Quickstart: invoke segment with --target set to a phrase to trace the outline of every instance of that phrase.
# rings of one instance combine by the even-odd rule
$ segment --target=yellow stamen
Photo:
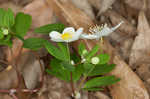
[[[72,35],[71,34],[66,32],[67,33],[62,34],[61,37],[63,40],[67,40],[72,38]]]

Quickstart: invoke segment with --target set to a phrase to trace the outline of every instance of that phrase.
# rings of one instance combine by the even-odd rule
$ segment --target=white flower
[[[80,36],[83,31],[83,28],[79,28],[76,32],[75,29],[72,27],[68,27],[64,29],[62,34],[56,31],[54,31],[50,32],[49,36],[50,36],[52,41],[59,42],[70,42],[78,40]]]
[[[96,25],[95,27],[91,28],[90,29],[89,31],[93,34],[84,34],[86,33],[82,34],[81,33],[81,38],[86,39],[98,39],[104,36],[107,36],[118,28],[123,22],[124,21],[121,22],[116,26],[112,28],[109,28],[106,23],[104,26],[98,26]]]
[[[99,58],[98,57],[94,57],[91,59],[91,63],[96,65],[97,64],[99,63]]]

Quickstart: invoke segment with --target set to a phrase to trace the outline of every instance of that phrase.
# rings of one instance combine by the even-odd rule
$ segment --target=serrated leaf
[[[24,37],[29,29],[31,25],[32,19],[32,17],[30,15],[22,13],[23,12],[18,12],[20,13],[17,13],[15,20],[15,24],[13,28],[12,27],[13,32],[22,37]]]
[[[50,32],[55,31],[56,31],[61,33],[64,29],[65,28],[64,24],[60,24],[59,23],[55,24],[50,24],[42,26],[38,28],[36,28],[34,32],[37,33],[49,34]]]
[[[67,49],[67,45],[63,43],[57,43],[57,44],[59,47],[64,57],[64,60],[69,61],[70,59],[70,52],[68,47]]]
[[[104,65],[96,65],[94,69],[93,69],[91,73],[88,74],[88,76],[92,76],[103,75],[110,72],[111,71],[115,68],[115,64],[109,64],[111,65],[107,64],[102,64]]]
[[[87,54],[86,59],[88,60],[97,53],[99,49],[99,45],[97,45]]]
[[[74,71],[75,70],[75,66],[70,63],[67,61],[63,61],[61,64],[62,67],[65,67],[63,68],[69,71]]]
[[[45,42],[47,41],[41,38],[29,38],[25,40],[24,39],[23,44],[24,42],[23,47],[26,48],[33,50],[37,50],[43,47],[44,47],[44,42]]]
[[[97,77],[90,80],[85,83],[84,88],[86,88],[99,87],[104,86],[111,85],[121,80],[119,79],[114,76],[105,76],[103,77]]]
[[[44,45],[47,50],[51,55],[60,60],[65,61],[67,60],[65,59],[63,54],[60,49],[59,49],[49,42],[48,41],[44,43]]]
[[[83,73],[84,71],[83,64],[78,64],[80,65],[75,66],[75,69],[72,73],[72,77],[74,82],[78,81]]]
[[[82,88],[83,90],[90,91],[100,91],[105,89],[102,88]]]

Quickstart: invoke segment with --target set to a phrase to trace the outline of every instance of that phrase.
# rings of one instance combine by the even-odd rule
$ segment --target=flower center
[[[67,40],[72,38],[72,35],[69,33],[67,32],[63,34],[62,33],[61,37],[63,40]]]

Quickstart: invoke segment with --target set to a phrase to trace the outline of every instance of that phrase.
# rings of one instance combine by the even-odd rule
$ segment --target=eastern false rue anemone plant
[[[57,45],[59,47],[52,48],[52,46],[50,50],[50,46],[48,49],[48,46],[46,47],[50,54],[54,56],[55,58],[51,60],[50,64],[51,68],[46,70],[48,73],[54,75],[62,80],[64,80],[71,83],[72,92],[74,97],[74,98],[78,99],[82,98],[80,96],[80,90],[96,91],[101,90],[103,89],[99,87],[110,85],[115,83],[119,81],[119,79],[114,76],[102,76],[105,74],[111,71],[115,66],[114,64],[108,64],[109,58],[109,56],[110,55],[101,53],[102,54],[97,54],[98,50],[99,52],[99,47],[97,44],[91,51],[87,51],[86,47],[82,42],[78,47],[78,54],[72,53],[69,50],[69,43],[80,39],[97,39],[97,40],[103,37],[103,36],[107,36],[118,28],[123,22],[120,22],[118,25],[112,28],[107,27],[107,25],[101,26],[96,26],[92,28],[91,27],[89,31],[93,34],[89,34],[83,33],[83,28],[81,28],[77,29],[77,31],[72,27],[66,27],[62,32],[62,33],[55,31],[51,31],[49,34],[50,37],[52,41],[57,42],[58,42]],[[78,81],[80,83],[79,84],[77,88],[74,88],[74,83]],[[62,55],[59,55],[59,56],[53,53],[54,49],[56,52],[56,48],[58,53]],[[87,81],[87,77],[92,77],[92,78]],[[67,44],[61,43],[59,42],[64,42]],[[59,58],[62,57],[62,59]],[[79,79],[82,78],[81,80]]]

